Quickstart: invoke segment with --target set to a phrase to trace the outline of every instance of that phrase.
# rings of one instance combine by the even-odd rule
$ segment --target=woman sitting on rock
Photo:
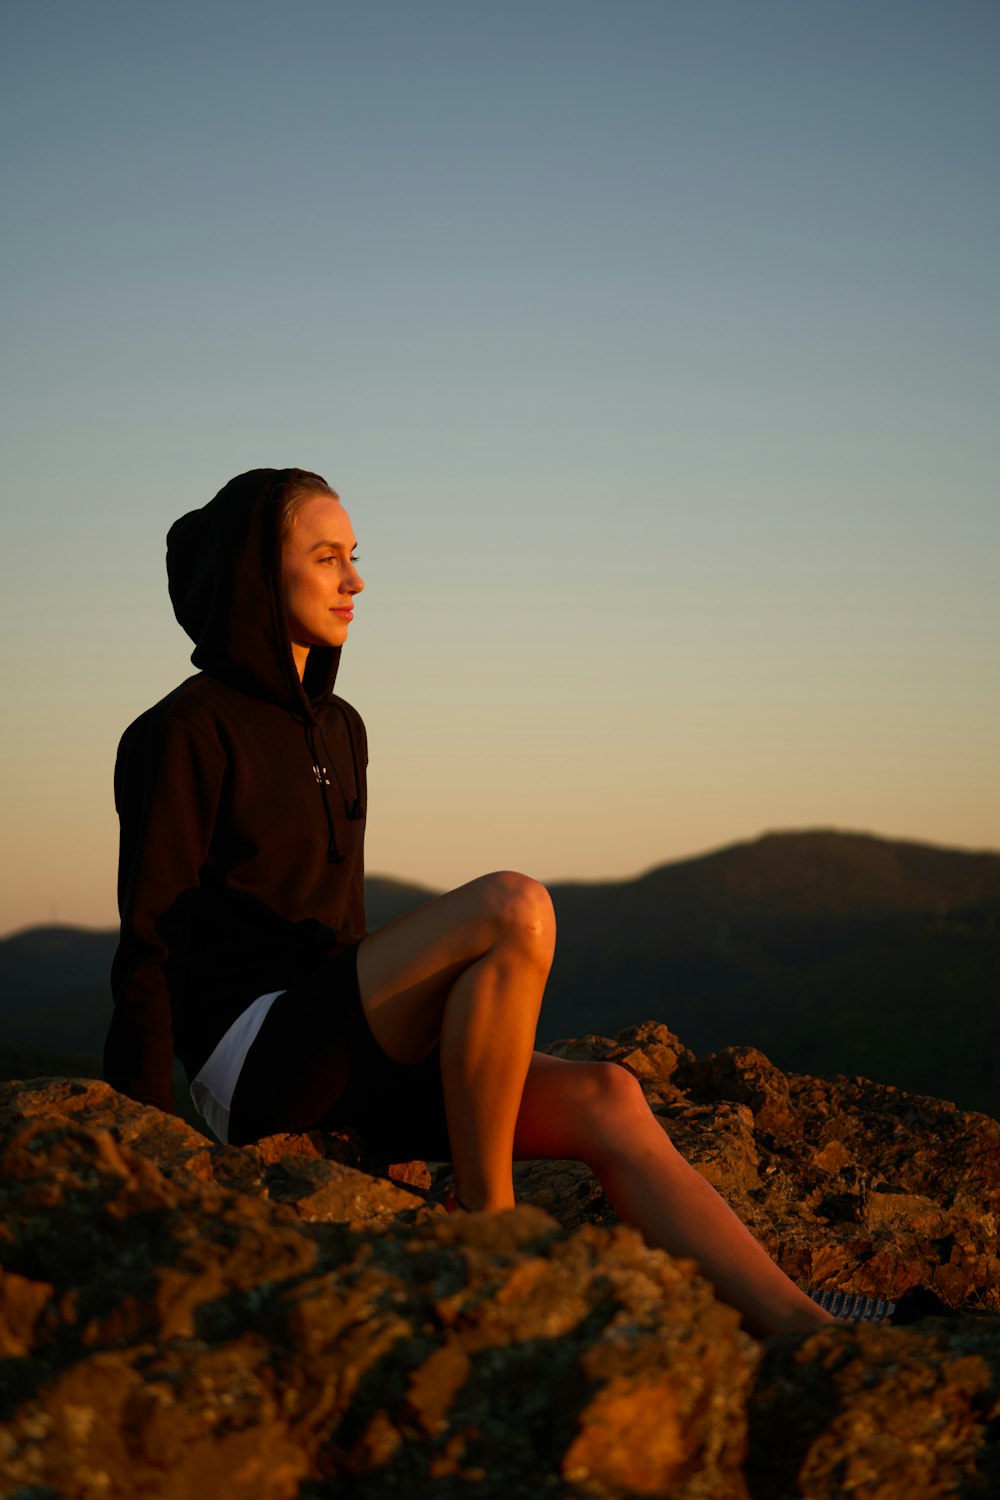
[[[709,1184],[676,1152],[629,1071],[612,1063],[565,1061],[534,1051],[536,1027],[556,937],[551,898],[536,880],[508,871],[484,875],[366,936],[363,880],[367,748],[363,722],[333,688],[362,581],[351,522],[336,493],[316,473],[263,469],[236,477],[205,507],[183,516],[169,531],[167,560],[170,595],[179,622],[197,644],[191,659],[199,671],[129,726],[121,742],[114,781],[121,828],[119,883],[121,935],[112,974],[115,1008],[104,1053],[107,1081],[138,1101],[172,1110],[172,1056],[184,1063],[196,1105],[219,1138],[241,1145],[277,1133],[356,1126],[371,1151],[389,1161],[419,1157],[453,1162],[460,1207],[496,1212],[513,1205],[513,1159],[578,1159],[591,1167],[621,1219],[638,1227],[649,1244],[693,1259],[756,1334],[812,1329],[832,1320],[783,1274]]]

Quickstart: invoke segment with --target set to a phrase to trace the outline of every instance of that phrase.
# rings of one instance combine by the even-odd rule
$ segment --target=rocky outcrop
[[[983,1115],[960,1112],[954,1105],[852,1077],[830,1081],[784,1074],[752,1047],[730,1048],[699,1062],[663,1026],[651,1023],[622,1034],[617,1044],[593,1037],[583,1045],[590,1054],[620,1061],[641,1078],[648,1100],[677,1145],[717,1187],[793,1279],[812,1287],[836,1286],[899,1297],[922,1288],[927,1302],[1000,1313],[1000,1124]],[[566,1055],[581,1055],[579,1042]]]
[[[519,1208],[501,1217],[446,1215],[424,1196],[432,1176],[425,1163],[373,1164],[356,1135],[276,1137],[247,1149],[216,1146],[192,1128],[90,1080],[38,1080],[0,1088],[0,1493],[22,1500],[69,1494],[82,1500],[405,1496],[708,1497],[987,1495],[1000,1492],[1000,1278],[995,1225],[1000,1201],[1000,1127],[984,1117],[856,1079],[786,1077],[754,1049],[733,1049],[699,1061],[664,1027],[650,1024],[620,1035],[555,1045],[563,1056],[612,1058],[635,1071],[665,1128],[798,1281],[895,1295],[914,1322],[755,1343],[690,1264],[649,1249],[615,1218],[589,1172],[573,1163],[535,1163],[518,1168]]]

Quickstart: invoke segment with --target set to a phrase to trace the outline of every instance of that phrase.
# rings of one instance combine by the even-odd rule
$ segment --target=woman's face
[[[281,574],[283,599],[293,654],[301,678],[310,646],[340,646],[346,641],[353,614],[353,599],[365,586],[355,564],[356,543],[351,522],[341,503],[330,495],[318,494],[309,497],[298,510],[291,534],[283,543]]]

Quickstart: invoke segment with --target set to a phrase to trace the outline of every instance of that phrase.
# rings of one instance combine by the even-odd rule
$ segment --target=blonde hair
[[[279,508],[279,539],[282,544],[288,540],[293,532],[298,512],[309,498],[318,494],[329,496],[339,501],[339,495],[320,475],[312,472],[297,469],[292,471],[289,479],[286,484]]]

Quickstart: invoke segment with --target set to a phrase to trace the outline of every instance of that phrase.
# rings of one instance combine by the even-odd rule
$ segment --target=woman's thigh
[[[408,1065],[424,1057],[438,1040],[444,1004],[455,981],[471,965],[484,956],[503,933],[523,928],[526,935],[546,925],[554,931],[548,892],[529,877],[506,871],[483,876],[407,914],[365,938],[359,946],[357,972],[362,1005],[373,1034],[389,1057]]]

